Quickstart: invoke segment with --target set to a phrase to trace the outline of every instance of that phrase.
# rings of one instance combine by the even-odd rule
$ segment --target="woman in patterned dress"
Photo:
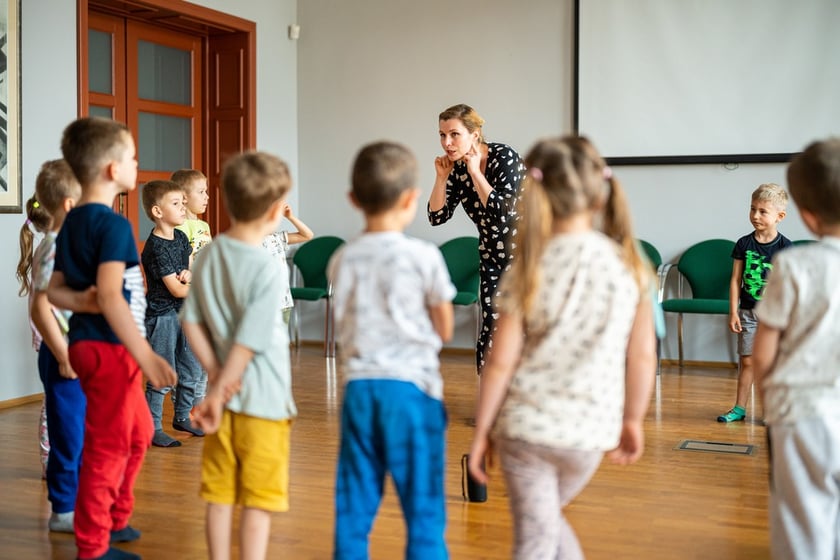
[[[434,227],[451,219],[460,203],[478,229],[480,260],[480,301],[482,317],[476,348],[476,361],[479,375],[484,364],[487,351],[492,347],[492,337],[496,315],[492,302],[500,277],[509,264],[512,256],[512,242],[517,218],[516,209],[520,184],[525,168],[519,154],[508,145],[485,141],[482,131],[484,121],[471,106],[460,104],[448,108],[439,115],[440,141],[445,154],[435,159],[436,180],[427,207],[429,221]]]

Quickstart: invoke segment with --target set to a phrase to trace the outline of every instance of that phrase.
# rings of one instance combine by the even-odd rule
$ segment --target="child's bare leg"
[[[231,554],[231,535],[233,512],[233,505],[208,503],[206,511],[206,534],[210,560],[230,560]]]
[[[726,422],[741,421],[745,419],[746,413],[746,409],[752,390],[754,376],[753,369],[752,355],[741,355],[739,362],[739,369],[736,392],[736,402],[732,409],[716,418],[720,422]]]
[[[271,514],[267,511],[250,507],[244,507],[240,517],[240,542],[241,560],[263,560],[266,558],[271,521]]]
[[[752,390],[754,377],[752,355],[747,356],[741,356],[740,361],[740,369],[737,383],[736,398],[736,405],[746,409]]]

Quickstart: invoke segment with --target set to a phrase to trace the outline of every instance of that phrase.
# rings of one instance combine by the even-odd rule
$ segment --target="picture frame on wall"
[[[22,213],[20,109],[20,0],[0,0],[0,213]]]

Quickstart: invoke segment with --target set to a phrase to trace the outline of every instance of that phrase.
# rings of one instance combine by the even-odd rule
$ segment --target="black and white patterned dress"
[[[476,346],[476,360],[479,374],[484,364],[486,352],[492,347],[492,336],[497,315],[492,305],[492,300],[502,273],[510,263],[512,256],[512,238],[515,232],[516,206],[520,192],[520,184],[525,172],[525,166],[519,154],[509,146],[501,143],[487,143],[488,151],[484,175],[493,190],[483,206],[464,162],[455,162],[454,167],[447,180],[445,206],[434,213],[427,208],[429,222],[435,227],[451,219],[459,203],[478,229],[480,259],[480,299],[482,314],[482,323]]]

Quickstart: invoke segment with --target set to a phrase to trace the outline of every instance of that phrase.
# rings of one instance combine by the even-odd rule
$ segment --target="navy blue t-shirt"
[[[63,273],[67,285],[72,289],[82,291],[96,284],[99,266],[103,263],[117,261],[125,263],[122,292],[131,309],[133,317],[141,333],[145,336],[144,319],[146,303],[143,280],[139,265],[138,253],[130,222],[104,204],[90,203],[72,209],[67,215],[56,240],[55,270]],[[74,313],[70,320],[69,338],[71,343],[82,340],[94,340],[120,344],[119,340],[102,314]]]
[[[150,233],[143,250],[141,258],[146,277],[147,291],[146,295],[148,306],[146,310],[146,318],[158,317],[172,310],[179,311],[184,299],[173,296],[163,281],[164,277],[189,269],[189,260],[192,250],[188,237],[184,232],[176,229],[172,240],[166,239]]]
[[[770,243],[758,243],[753,232],[737,240],[731,255],[734,260],[744,260],[744,266],[741,283],[739,309],[752,310],[760,298],[767,281],[768,272],[772,269],[771,259],[780,250],[792,246],[792,242],[780,233]]]

